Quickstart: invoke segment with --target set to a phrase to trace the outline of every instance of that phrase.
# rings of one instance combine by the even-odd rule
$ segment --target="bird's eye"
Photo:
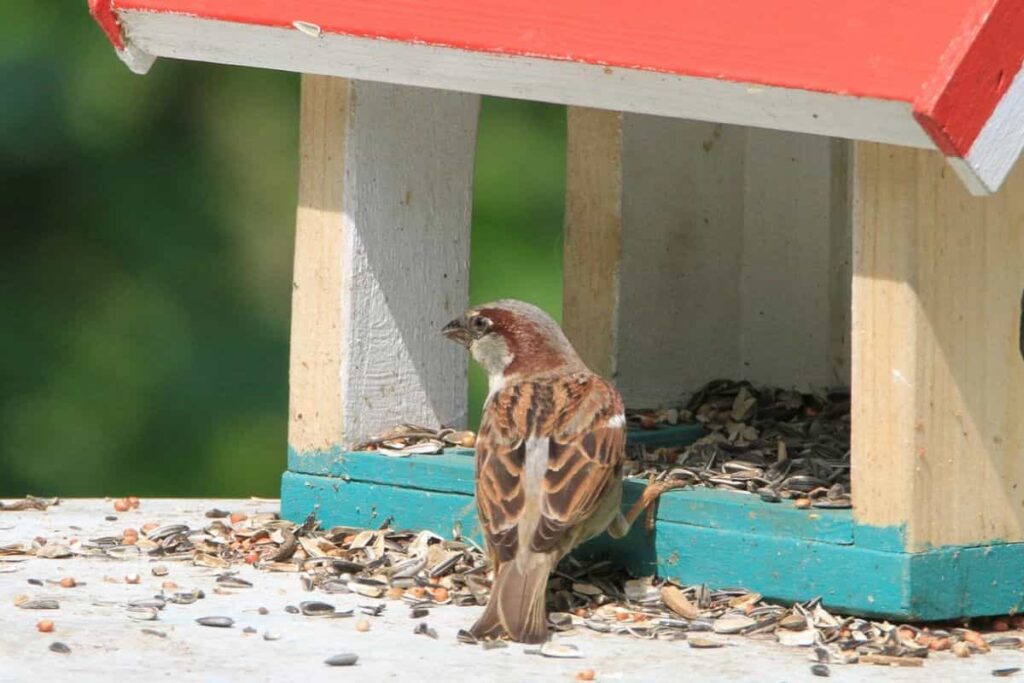
[[[487,317],[477,315],[479,316],[473,316],[470,320],[470,324],[472,331],[478,334],[483,334],[490,328],[491,322]]]

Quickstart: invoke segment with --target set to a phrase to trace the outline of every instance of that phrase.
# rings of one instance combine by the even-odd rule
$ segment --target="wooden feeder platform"
[[[411,0],[376,4],[353,0],[90,0],[90,8],[122,59],[141,74],[160,56],[302,72],[301,153],[291,337],[289,465],[283,484],[284,513],[298,519],[316,506],[327,521],[361,524],[391,516],[410,526],[472,525],[471,458],[459,453],[394,461],[350,450],[399,421],[459,427],[466,419],[466,355],[437,331],[468,306],[469,237],[477,113],[481,94],[568,104],[563,327],[591,369],[614,380],[629,407],[666,406],[718,376],[807,391],[846,384],[852,395],[852,511],[798,511],[718,491],[673,491],[662,500],[654,537],[634,535],[614,552],[638,571],[658,570],[688,581],[741,585],[781,599],[823,595],[829,605],[869,614],[928,619],[1013,612],[1024,599],[1024,168],[1013,168],[1024,146],[1024,4],[1014,0],[936,0],[757,3],[750,0],[610,3],[523,0]]]

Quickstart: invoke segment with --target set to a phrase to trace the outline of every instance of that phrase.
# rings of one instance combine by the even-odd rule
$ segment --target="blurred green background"
[[[0,495],[276,496],[285,463],[289,311],[297,163],[298,75],[159,59],[147,77],[134,76],[122,65],[80,0],[73,3],[19,3],[7,8],[0,32],[0,241]],[[477,159],[472,244],[471,295],[473,303],[509,296],[530,300],[559,315],[566,113],[562,107],[487,98],[482,105]],[[477,420],[485,383],[475,367],[471,379],[472,420]]]

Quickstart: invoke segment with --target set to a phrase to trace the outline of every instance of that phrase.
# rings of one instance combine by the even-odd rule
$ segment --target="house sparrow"
[[[524,643],[543,642],[547,636],[545,596],[549,574],[563,556],[582,542],[607,530],[615,539],[624,536],[639,513],[648,507],[663,490],[653,482],[625,517],[621,514],[622,476],[626,435],[623,401],[613,385],[587,369],[555,321],[535,305],[513,300],[503,300],[475,307],[444,327],[443,335],[468,347],[473,357],[488,373],[489,391],[476,444],[476,503],[495,577],[488,606],[470,631],[478,638],[508,637]]]

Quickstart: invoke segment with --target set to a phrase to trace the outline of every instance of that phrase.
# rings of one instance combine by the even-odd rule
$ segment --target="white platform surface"
[[[380,602],[358,596],[305,593],[296,574],[270,573],[243,566],[238,575],[255,583],[252,589],[236,589],[231,596],[213,593],[215,570],[180,562],[164,562],[171,571],[163,578],[151,574],[155,560],[127,561],[76,558],[9,562],[0,559],[0,681],[332,681],[428,681],[432,683],[551,681],[574,681],[578,671],[594,669],[597,681],[672,681],[789,682],[826,680],[811,675],[807,650],[741,637],[731,637],[726,648],[706,650],[691,649],[685,641],[643,641],[624,636],[581,632],[563,638],[581,648],[583,659],[550,659],[523,652],[531,648],[516,644],[492,651],[456,642],[456,631],[473,623],[481,608],[439,607],[425,619],[440,634],[437,641],[412,632],[418,620],[410,619],[405,604],[389,601],[382,617],[368,617],[372,630],[360,633],[354,628],[359,617],[327,620],[286,613],[284,608],[312,598],[327,601],[341,609]],[[213,507],[247,513],[277,511],[277,501],[225,500],[143,499],[140,509],[119,514],[117,522],[103,519],[114,512],[108,500],[67,500],[45,512],[0,512],[0,546],[41,536],[51,539],[113,535],[149,522],[203,524],[203,512]],[[992,669],[1024,665],[1024,651],[999,651],[959,661],[949,653],[933,654],[921,668],[890,668],[865,665],[831,666],[831,681],[993,681]],[[202,588],[207,597],[190,605],[168,604],[155,622],[129,620],[123,606],[93,605],[97,602],[143,599],[157,594],[165,580],[174,580],[181,590]],[[13,604],[19,594],[60,600],[60,610],[21,610]],[[360,657],[355,667],[330,668],[322,662],[328,655],[353,652]],[[67,575],[86,585],[71,588],[29,585],[27,579],[54,580]],[[222,629],[199,626],[196,617],[229,616],[235,620],[234,628]],[[135,572],[143,577],[138,585],[104,582],[103,576],[122,577]],[[55,620],[54,633],[39,633],[34,625],[42,618]],[[57,654],[47,648],[56,640],[70,646],[71,654]],[[268,642],[261,635],[269,629],[282,639]],[[162,631],[165,637],[142,633],[145,628]],[[242,633],[247,625],[259,629],[255,635]],[[1024,680],[1024,671],[1004,680]]]

